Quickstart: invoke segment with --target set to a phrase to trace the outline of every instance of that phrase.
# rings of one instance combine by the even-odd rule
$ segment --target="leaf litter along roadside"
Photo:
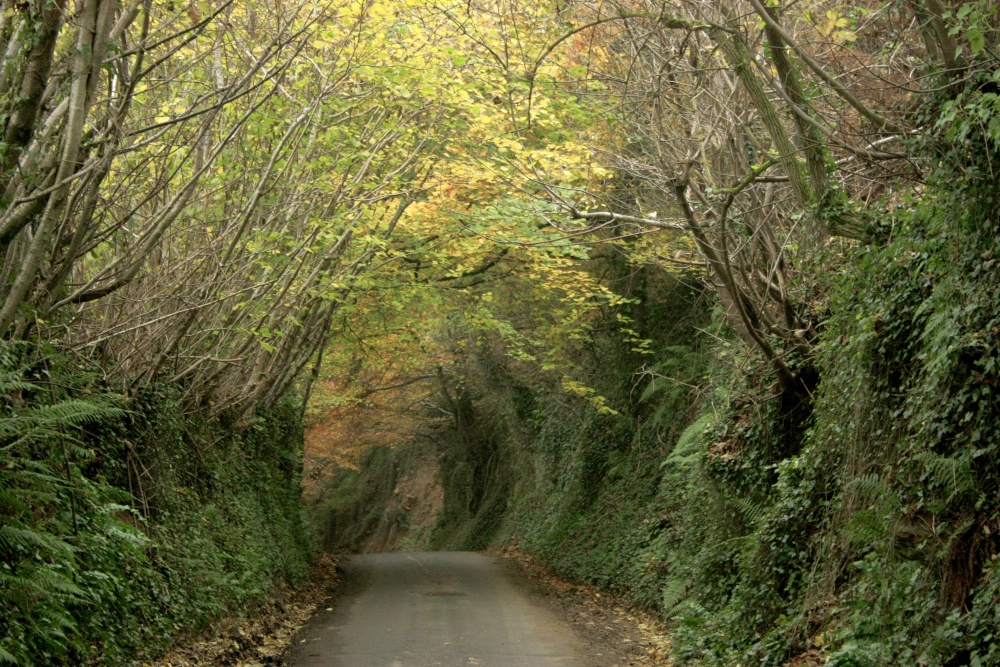
[[[550,603],[592,648],[591,663],[594,667],[642,666],[647,667],[670,667],[670,641],[664,624],[652,614],[623,604],[612,595],[587,585],[568,581],[554,574],[551,569],[524,553],[509,549],[490,549],[488,553],[501,558],[521,572],[535,593]]]
[[[140,667],[267,667],[284,665],[284,655],[298,632],[320,607],[327,604],[342,580],[341,570],[334,559],[324,553],[318,561],[311,576],[300,587],[279,589],[257,614],[245,619],[227,619],[215,625],[211,636],[174,648],[164,656],[156,660],[134,663]]]

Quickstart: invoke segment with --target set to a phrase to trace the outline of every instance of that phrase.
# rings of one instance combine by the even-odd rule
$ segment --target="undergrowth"
[[[0,662],[19,665],[122,665],[134,658],[154,655],[180,636],[199,632],[224,614],[241,613],[263,600],[277,582],[302,579],[308,568],[314,545],[300,506],[299,482],[301,430],[296,407],[290,404],[257,418],[245,429],[183,411],[171,387],[162,385],[130,399],[103,390],[98,376],[85,365],[47,350],[4,344],[0,352],[0,518]]]

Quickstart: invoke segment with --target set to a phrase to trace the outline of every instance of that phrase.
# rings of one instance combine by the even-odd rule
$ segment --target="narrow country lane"
[[[580,643],[570,627],[552,617],[549,611],[536,605],[510,578],[496,558],[474,553],[444,552],[436,553],[388,553],[352,557],[345,566],[351,590],[332,611],[322,613],[303,632],[289,659],[290,667],[393,667],[470,666],[491,667],[582,666]]]

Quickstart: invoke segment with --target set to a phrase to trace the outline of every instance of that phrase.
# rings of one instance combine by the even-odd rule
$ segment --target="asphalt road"
[[[581,644],[570,626],[554,618],[550,609],[537,605],[497,559],[481,554],[458,552],[394,553],[352,556],[346,564],[347,592],[330,611],[321,613],[303,630],[289,658],[289,667],[539,667],[548,666],[581,667]]]

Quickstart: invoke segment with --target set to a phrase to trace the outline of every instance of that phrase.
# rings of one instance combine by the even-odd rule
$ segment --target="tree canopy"
[[[168,386],[181,414],[225,423],[241,433],[291,399],[320,410],[390,403],[408,432],[437,418],[454,420],[474,397],[467,362],[473,349],[487,350],[519,385],[610,420],[626,412],[632,395],[607,392],[593,366],[609,336],[636,362],[632,387],[644,403],[661,373],[642,365],[661,351],[642,315],[647,275],[703,287],[714,313],[712,335],[741,347],[738,377],[760,376],[799,436],[811,428],[812,407],[829,370],[835,284],[903,238],[921,238],[931,249],[900,251],[898,267],[964,243],[990,225],[1000,127],[997,5],[990,0],[800,0],[259,0],[2,0],[0,17],[0,326],[3,406],[12,426],[0,440],[0,453],[34,462],[37,446],[96,420],[125,418],[122,405]],[[929,317],[928,347],[915,360],[941,370],[987,346],[996,323],[983,324],[961,350],[947,342],[961,317]],[[995,361],[974,361],[978,407],[961,410],[962,428],[921,421],[912,433],[953,442],[968,434],[995,377]],[[51,361],[55,356],[101,393],[100,409],[60,401]],[[955,280],[917,311],[943,313],[946,291],[970,323],[985,301]],[[988,247],[962,271],[983,285],[995,259]],[[859,315],[860,337],[882,335],[885,320]],[[56,405],[55,422],[45,422],[25,400]],[[17,502],[7,514],[27,525],[35,504]],[[686,367],[691,349],[667,360]],[[75,526],[77,497],[65,491]],[[72,487],[71,455],[60,451]],[[867,276],[859,295],[882,280]],[[940,275],[928,267],[925,289]]]

